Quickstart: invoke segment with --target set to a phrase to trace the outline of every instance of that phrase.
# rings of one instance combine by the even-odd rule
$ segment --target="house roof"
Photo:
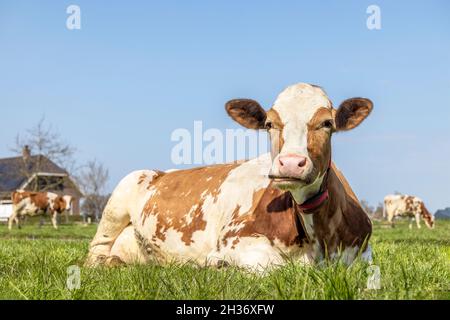
[[[0,160],[0,193],[9,193],[19,188],[28,180],[30,175],[36,173],[40,173],[61,174],[68,175],[68,173],[46,157],[41,155],[36,155],[34,156],[30,156],[25,162],[23,157],[5,158]]]

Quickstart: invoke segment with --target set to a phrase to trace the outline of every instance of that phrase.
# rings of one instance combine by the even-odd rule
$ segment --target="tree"
[[[381,220],[383,219],[383,215],[384,205],[382,202],[379,202],[375,210],[372,215],[373,219]]]
[[[85,198],[82,207],[83,212],[88,215],[94,216],[97,221],[99,220],[109,197],[105,194],[105,190],[109,177],[109,172],[107,168],[105,168],[103,164],[94,160],[88,162],[81,170],[81,172],[76,179],[84,194]]]
[[[372,206],[369,205],[368,201],[364,200],[361,200],[361,205],[365,212],[369,215],[371,215],[373,212],[374,211]]]
[[[75,148],[63,141],[62,137],[50,125],[46,125],[45,121],[45,117],[42,117],[35,126],[27,130],[24,135],[17,134],[15,140],[14,146],[9,149],[13,152],[23,156],[23,162],[15,170],[28,179],[32,177],[36,173],[42,172],[49,160],[52,161],[69,173],[75,171],[75,163],[73,156],[75,152]],[[32,189],[36,191],[44,191],[54,189],[58,186],[62,185],[63,182],[61,177],[37,177],[32,185]]]

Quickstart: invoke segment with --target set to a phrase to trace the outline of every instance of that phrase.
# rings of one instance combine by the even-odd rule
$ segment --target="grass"
[[[371,243],[374,251],[374,264],[381,269],[381,290],[366,290],[370,270],[367,264],[359,262],[348,268],[336,262],[320,267],[305,267],[291,263],[263,277],[247,273],[235,268],[217,270],[210,268],[200,268],[190,265],[174,265],[162,267],[153,265],[115,268],[80,268],[81,284],[79,289],[69,290],[67,286],[69,265],[82,266],[90,241],[94,235],[96,226],[62,225],[59,230],[54,230],[49,226],[26,225],[20,230],[15,229],[10,233],[4,225],[0,225],[0,299],[450,299],[450,221],[439,220],[434,231],[425,228],[409,230],[407,223],[400,223],[393,230],[380,223],[375,224]]]

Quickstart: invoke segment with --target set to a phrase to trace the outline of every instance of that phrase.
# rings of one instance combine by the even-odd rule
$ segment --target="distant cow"
[[[9,219],[8,227],[11,231],[13,222],[16,222],[20,228],[20,218],[26,216],[35,216],[48,213],[51,217],[52,223],[54,228],[57,229],[57,215],[67,210],[70,210],[72,201],[72,197],[67,195],[63,196],[50,192],[33,192],[23,191],[19,191],[13,192],[11,196],[13,204],[13,211]]]
[[[158,262],[165,263],[172,261],[184,262],[189,261],[218,266],[231,264],[256,270],[284,264],[287,258],[309,264],[329,258],[351,263],[360,253],[363,259],[371,260],[371,250],[368,244],[372,229],[371,222],[343,175],[331,161],[331,137],[334,132],[354,129],[369,115],[373,106],[370,100],[363,98],[346,99],[336,110],[321,87],[301,83],[289,87],[280,94],[270,111],[265,111],[256,101],[247,99],[230,100],[226,105],[226,111],[235,121],[247,128],[267,130],[272,138],[272,153],[249,161],[167,172],[145,170],[133,172],[122,180],[113,193],[104,211],[99,227],[90,247],[87,265]]]
[[[404,195],[387,195],[384,200],[384,205],[383,216],[394,226],[393,219],[398,216],[403,217],[411,217],[411,221],[409,226],[410,230],[412,228],[412,224],[415,218],[417,228],[421,229],[420,222],[420,217],[424,220],[427,227],[432,228],[434,227],[434,219],[433,215],[429,212],[425,206],[423,201],[419,198],[414,196]]]

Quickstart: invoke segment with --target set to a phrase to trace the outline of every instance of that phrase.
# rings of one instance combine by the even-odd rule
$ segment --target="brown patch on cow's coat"
[[[420,203],[420,208],[421,214],[423,219],[427,221],[431,228],[434,224],[433,217],[429,211],[427,209],[422,201]]]
[[[149,189],[152,184],[156,179],[165,174],[165,172],[157,170],[152,170],[152,171],[154,174],[151,178],[150,180],[149,177],[146,173],[143,173],[139,176],[137,184],[140,185],[146,181],[147,180],[149,180],[149,184],[148,183],[147,189]]]
[[[147,177],[148,176],[144,173],[140,175],[138,179],[138,185],[142,184],[146,179]]]
[[[12,195],[12,200],[14,205],[18,204],[23,200],[27,198],[29,198],[32,204],[34,204],[39,210],[46,211],[49,206],[49,200],[46,192],[29,192],[25,191],[23,192],[13,192]]]
[[[332,164],[327,181],[327,188],[330,194],[326,204],[317,209],[315,212],[307,212],[313,215],[313,226],[316,238],[322,247],[324,252],[335,252],[340,246],[344,248],[358,246],[363,251],[365,251],[372,231],[372,225],[369,218],[362,208],[354,193],[346,180],[338,170]]]
[[[309,155],[313,163],[315,169],[321,174],[325,172],[328,168],[330,162],[331,156],[331,129],[329,130],[320,127],[323,122],[328,121],[333,121],[331,109],[323,107],[317,110],[307,125],[308,128],[307,145]]]
[[[142,214],[143,225],[148,216],[156,216],[156,230],[153,241],[159,240],[164,241],[166,237],[167,230],[172,229],[181,233],[181,239],[188,247],[192,242],[192,236],[194,232],[206,229],[206,222],[203,218],[203,212],[202,208],[205,197],[212,196],[216,202],[221,185],[227,177],[230,171],[237,167],[237,164],[226,164],[171,172],[163,175],[151,184],[151,188],[155,188],[155,193],[147,202],[144,207]]]
[[[235,245],[239,242],[234,242],[241,237],[265,236],[273,246],[276,239],[287,246],[301,246],[306,237],[303,228],[297,225],[295,213],[293,209],[293,200],[290,193],[269,187],[267,189],[259,191],[263,195],[259,197],[254,195],[254,199],[261,199],[256,202],[256,206],[250,214],[232,218],[232,225],[238,225],[243,224],[242,228],[236,231],[230,231],[225,234],[221,240],[226,247],[228,239],[237,237],[232,244]]]
[[[414,197],[410,196],[404,196],[402,197],[405,202],[405,207],[407,212],[414,212],[416,211],[414,205]]]

